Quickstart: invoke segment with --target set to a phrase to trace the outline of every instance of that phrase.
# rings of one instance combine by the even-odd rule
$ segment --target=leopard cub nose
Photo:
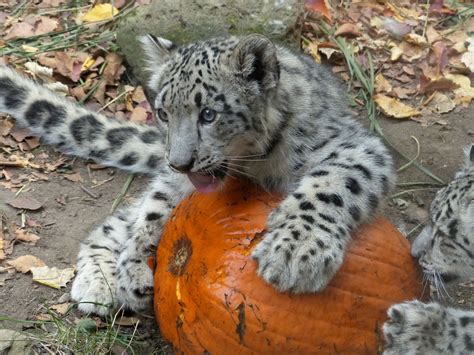
[[[194,164],[195,160],[194,158],[191,158],[191,160],[187,162],[184,163],[182,162],[177,163],[169,162],[170,167],[175,170],[182,173],[186,173],[190,171],[192,168]]]

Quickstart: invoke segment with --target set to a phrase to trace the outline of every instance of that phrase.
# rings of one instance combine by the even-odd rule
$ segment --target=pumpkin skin
[[[357,230],[349,246],[343,265],[326,289],[316,294],[293,295],[279,292],[260,278],[256,272],[256,263],[251,257],[251,251],[264,235],[267,215],[281,200],[247,183],[229,181],[223,190],[208,194],[194,193],[176,208],[166,226],[158,247],[155,276],[155,313],[163,336],[173,344],[175,352],[188,354],[201,353],[220,354],[267,353],[376,354],[382,347],[381,326],[386,318],[386,311],[392,304],[421,297],[422,287],[417,266],[410,254],[408,241],[385,219],[379,218]]]

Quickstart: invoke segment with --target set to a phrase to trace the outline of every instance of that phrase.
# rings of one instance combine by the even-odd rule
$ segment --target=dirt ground
[[[28,216],[45,226],[37,231],[41,238],[37,245],[17,244],[10,259],[27,254],[35,255],[44,261],[48,266],[62,268],[68,267],[74,264],[81,240],[85,238],[90,230],[104,219],[110,211],[113,202],[127,178],[127,174],[113,169],[94,170],[89,174],[84,162],[78,159],[74,163],[74,170],[79,171],[84,179],[83,185],[89,188],[95,180],[99,182],[114,177],[111,181],[93,190],[98,199],[92,198],[80,188],[80,184],[66,180],[62,175],[53,173],[49,175],[49,181],[30,183],[30,190],[23,195],[34,197],[45,205],[39,212],[29,212]],[[416,143],[410,136],[416,137],[420,144],[420,155],[418,160],[446,182],[450,180],[461,164],[463,148],[474,141],[474,105],[470,108],[444,115],[448,124],[444,126],[437,125],[425,127],[416,122],[381,119],[381,124],[387,137],[402,151],[412,158],[416,152]],[[4,285],[0,287],[0,314],[16,319],[30,319],[36,314],[44,311],[43,306],[54,304],[70,288],[57,290],[34,283],[30,274],[0,274],[0,281],[4,280]],[[407,233],[428,217],[427,210],[436,190],[428,186],[398,187],[394,193],[409,189],[425,189],[403,194],[395,201],[387,200],[383,212],[403,233]],[[4,215],[8,221],[15,221],[20,224],[20,213],[4,203],[14,197],[14,193],[0,187],[0,213]],[[458,287],[453,290],[451,303],[472,309],[474,300],[473,288],[465,287]],[[398,183],[416,182],[431,182],[429,178],[411,166],[399,174]],[[143,177],[137,177],[127,195],[128,200],[137,196],[139,191],[143,189],[147,180]],[[0,328],[21,328],[21,324],[0,321]],[[397,158],[397,168],[405,162]],[[39,148],[55,155],[50,148]],[[417,231],[409,235],[416,236]],[[63,206],[59,201],[66,202]]]

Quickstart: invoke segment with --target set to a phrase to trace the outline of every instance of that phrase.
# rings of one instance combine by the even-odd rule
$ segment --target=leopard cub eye
[[[162,108],[158,108],[157,110],[157,114],[159,119],[164,122],[168,122],[168,115]]]
[[[204,123],[210,123],[215,120],[215,119],[217,115],[216,111],[213,110],[209,108],[205,108],[200,112],[199,117],[200,121]]]

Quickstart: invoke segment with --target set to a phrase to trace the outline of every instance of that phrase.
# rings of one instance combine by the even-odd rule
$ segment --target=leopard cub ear
[[[145,34],[137,38],[140,43],[142,48],[144,51],[147,63],[150,68],[153,68],[162,64],[168,59],[173,50],[177,48],[177,46],[173,42],[163,38],[155,36],[151,34]]]
[[[280,74],[275,45],[264,35],[253,34],[241,39],[234,50],[232,58],[232,65],[236,75],[240,76],[245,80],[251,82],[256,82],[261,86],[263,90],[269,90],[277,86]]]

